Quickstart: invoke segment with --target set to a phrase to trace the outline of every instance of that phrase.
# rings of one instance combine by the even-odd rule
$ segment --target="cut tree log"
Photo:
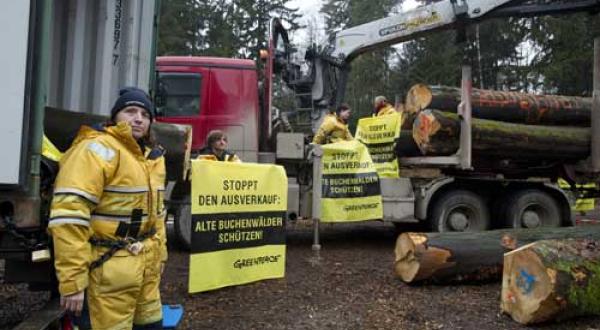
[[[510,123],[481,119],[472,119],[472,148],[474,157],[483,156],[488,156],[504,158],[542,160],[546,159],[577,160],[587,158],[590,152],[590,129],[577,127],[537,126]],[[413,123],[413,137],[421,152],[425,155],[450,155],[455,153],[459,148],[460,122],[457,114],[432,110],[424,110],[419,113]]]
[[[412,130],[401,130],[400,137],[396,139],[396,143],[394,152],[397,157],[405,157],[422,156],[421,152],[419,148],[413,139]]]
[[[395,249],[395,273],[406,283],[430,282],[439,283],[450,283],[496,281],[500,279],[502,272],[503,254],[519,246],[544,239],[573,238],[585,238],[600,239],[600,226],[588,226],[584,227],[571,227],[555,228],[547,227],[532,229],[509,229],[478,232],[419,233],[402,233],[397,239]]]
[[[585,127],[590,127],[592,98],[551,95],[537,95],[513,92],[472,89],[472,117],[477,118],[536,125],[580,126]],[[409,113],[415,113],[425,109],[436,109],[449,112],[457,112],[457,107],[460,101],[460,88],[441,86],[430,86],[422,84],[418,84],[411,87],[406,98],[405,111]]]
[[[400,137],[396,140],[395,151],[395,155],[398,157],[403,157],[422,156],[421,152],[415,142],[412,135],[412,130],[413,124],[416,114],[412,113],[402,112],[402,123],[400,133]]]
[[[600,241],[587,239],[565,239],[563,240],[543,240],[525,246],[505,254],[501,299],[501,309],[516,321],[523,324],[531,324],[586,315],[600,315]]]

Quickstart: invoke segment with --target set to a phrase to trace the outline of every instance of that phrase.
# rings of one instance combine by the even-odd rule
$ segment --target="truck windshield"
[[[157,78],[158,87],[157,90],[157,101],[156,99],[157,112],[159,116],[167,117],[196,116],[200,114],[202,74],[196,73],[171,73],[159,72]]]

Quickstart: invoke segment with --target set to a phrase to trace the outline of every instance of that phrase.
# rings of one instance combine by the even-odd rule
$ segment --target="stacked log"
[[[421,152],[413,138],[412,130],[414,121],[416,117],[416,113],[409,113],[404,111],[402,114],[402,124],[400,132],[400,137],[396,141],[395,150],[395,154],[399,157],[405,157],[422,156]]]
[[[600,239],[600,227],[589,227],[577,227],[555,228],[545,227],[533,229],[525,229],[497,230],[481,232],[420,233],[403,233],[398,237],[395,248],[395,271],[401,280],[407,283],[429,282],[440,283],[477,282],[499,280],[502,274],[503,254],[520,246],[544,239],[577,238],[585,238]]]
[[[581,239],[566,239],[564,240],[543,240],[525,246],[505,254],[501,299],[501,305],[502,311],[508,314],[516,321],[523,324],[531,324],[554,320],[559,320],[577,316],[600,314],[600,302],[597,297],[600,290],[600,244],[597,240]]]
[[[542,126],[506,123],[490,120],[472,118],[472,148],[474,157],[481,156],[488,156],[527,159],[582,159],[588,156],[590,152],[590,129],[578,127],[564,127]],[[450,155],[455,153],[459,148],[460,122],[457,114],[432,110],[425,110],[419,112],[413,124],[413,138],[419,148],[424,155]]]
[[[591,120],[591,112],[592,98],[550,95],[536,95],[512,92],[472,89],[472,115],[476,118],[535,125],[577,126],[589,128]],[[405,111],[409,113],[416,113],[425,109],[434,109],[451,112],[456,112],[460,99],[461,92],[459,88],[442,86],[429,86],[421,84],[417,84],[410,89],[406,98]]]
[[[574,162],[589,157],[591,109],[591,98],[564,96],[534,95],[522,93],[472,89],[472,148],[475,165],[493,158],[504,160],[517,160],[535,164],[546,161],[566,160]],[[461,92],[459,88],[418,84],[411,88],[407,95],[405,103],[405,112],[408,117],[414,116],[413,125],[413,138],[421,153],[426,156],[448,156],[456,153],[459,147],[460,121],[457,112]]]

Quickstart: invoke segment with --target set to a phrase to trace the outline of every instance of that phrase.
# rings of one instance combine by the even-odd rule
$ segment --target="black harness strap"
[[[124,239],[116,240],[102,239],[98,239],[93,237],[89,239],[90,244],[94,246],[107,247],[110,249],[90,264],[89,269],[92,270],[100,266],[109,259],[119,250],[125,248],[131,244],[142,241],[152,236],[156,233],[156,229],[152,227],[152,229],[145,233],[135,238],[131,237]]]

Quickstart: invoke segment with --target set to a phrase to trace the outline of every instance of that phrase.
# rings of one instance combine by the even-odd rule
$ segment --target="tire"
[[[517,192],[508,202],[506,206],[506,219],[508,227],[517,228],[559,227],[562,223],[560,210],[556,200],[548,194],[542,191],[535,189],[529,189]]]
[[[482,197],[468,190],[453,190],[445,193],[438,198],[432,208],[432,211],[429,219],[433,231],[441,232],[462,231],[483,231],[489,229],[490,225],[490,214],[487,205]]]
[[[174,214],[174,226],[175,234],[177,241],[179,247],[184,250],[189,251],[191,248],[191,240],[192,222],[191,209],[190,198],[189,196],[181,202],[178,206]]]

